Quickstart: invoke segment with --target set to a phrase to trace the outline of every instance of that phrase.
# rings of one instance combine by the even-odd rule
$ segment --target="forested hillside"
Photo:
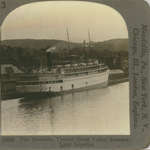
[[[55,63],[60,60],[65,56],[74,54],[80,56],[78,57],[95,58],[105,63],[112,69],[123,69],[126,73],[128,70],[128,39],[116,39],[100,42],[91,42],[90,45],[81,43],[68,43],[67,41],[59,40],[41,40],[27,39],[23,39],[21,40],[6,40],[1,42],[0,47],[0,60],[8,60],[12,63],[16,65],[21,69],[29,72],[33,70],[31,69],[38,69],[40,66],[41,60],[41,56],[42,56],[44,52],[45,54],[47,49],[53,47],[53,51],[52,58]]]

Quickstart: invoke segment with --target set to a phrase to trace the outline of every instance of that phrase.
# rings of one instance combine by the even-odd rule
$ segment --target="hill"
[[[2,41],[2,45],[13,47],[18,47],[26,49],[34,49],[36,50],[45,49],[49,47],[56,47],[57,50],[66,49],[68,48],[68,42],[67,41],[51,39],[52,40],[42,39],[37,40],[35,39],[17,39],[13,40],[6,40]],[[92,44],[95,49],[100,50],[104,50],[115,51],[128,51],[128,39],[114,39],[110,40],[101,42],[93,42]],[[69,45],[71,48],[82,47],[82,43],[75,43],[71,42]]]
[[[0,44],[7,46],[14,47],[18,47],[26,49],[34,49],[36,50],[45,49],[49,47],[53,47],[53,46],[57,48],[55,49],[61,49],[68,48],[68,42],[66,41],[60,40],[50,39],[52,40],[44,39],[40,40],[42,39],[16,39],[14,40],[6,40],[2,41],[2,43]],[[75,43],[71,42],[70,44],[69,42],[69,46],[71,46],[73,48],[80,45],[79,43]]]
[[[102,49],[107,51],[107,50],[115,52],[124,51],[128,51],[128,39],[114,39],[110,40],[101,42],[97,42],[93,45],[95,45],[95,49],[96,48]]]

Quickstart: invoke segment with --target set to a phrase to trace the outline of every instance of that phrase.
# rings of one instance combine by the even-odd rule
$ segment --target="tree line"
[[[51,62],[52,64],[54,61],[56,65],[58,63],[66,57],[69,57],[69,55],[76,55],[83,58],[87,58],[96,59],[100,62],[102,62],[106,64],[110,69],[122,69],[127,75],[128,73],[128,51],[125,50],[121,51],[112,51],[111,48],[109,49],[93,47],[89,47],[87,48],[78,46],[71,49],[66,49],[64,48],[63,50],[54,52],[51,53],[51,58],[46,60]],[[40,69],[41,63],[41,61],[47,53],[46,52],[46,48],[37,50],[37,49],[26,48],[16,47],[12,47],[8,46],[0,45],[0,60],[4,60],[5,64],[9,62],[15,65],[20,69],[25,72],[32,72],[32,70],[36,69],[36,70]]]

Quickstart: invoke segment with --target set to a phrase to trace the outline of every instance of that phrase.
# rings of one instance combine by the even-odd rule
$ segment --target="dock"
[[[1,94],[2,100],[16,98],[18,98],[18,93],[16,91],[16,78],[7,76],[6,74],[6,76],[2,75],[1,78]]]
[[[111,85],[115,84],[129,81],[128,75],[126,75],[123,71],[119,69],[114,69],[116,70],[110,70],[109,79],[108,84]]]

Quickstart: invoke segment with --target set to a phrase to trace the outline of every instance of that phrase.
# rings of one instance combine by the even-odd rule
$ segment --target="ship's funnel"
[[[48,70],[50,70],[52,66],[52,53],[51,52],[47,52],[47,64]]]

